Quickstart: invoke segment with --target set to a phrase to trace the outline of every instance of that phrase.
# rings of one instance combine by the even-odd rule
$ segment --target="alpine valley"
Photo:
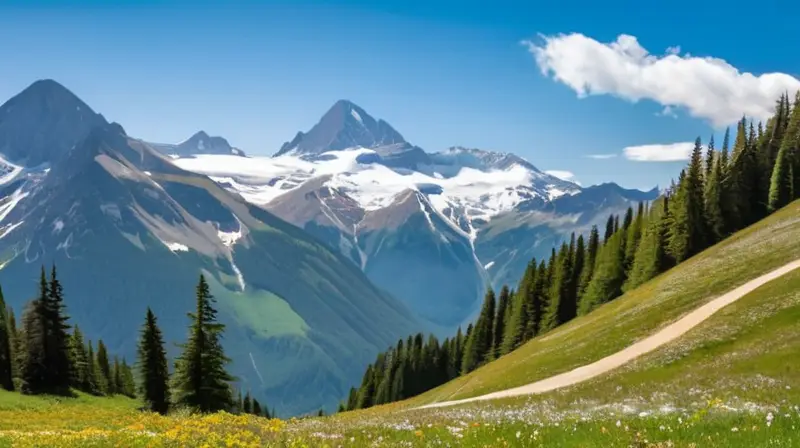
[[[542,172],[526,160],[512,154],[457,147],[430,153],[406,141],[398,131],[349,101],[338,101],[309,132],[300,132],[272,157],[249,156],[223,139],[199,132],[181,144],[151,143],[127,134],[120,124],[109,122],[59,83],[39,80],[0,107],[0,279],[6,299],[18,310],[33,296],[41,266],[56,263],[66,291],[68,312],[86,335],[104,340],[110,351],[135,359],[135,336],[147,305],[154,309],[169,344],[183,341],[198,274],[205,273],[227,326],[224,340],[232,371],[243,387],[285,416],[334,407],[360,379],[368,362],[399,339],[420,331],[448,335],[475,316],[487,286],[516,285],[531,259],[545,257],[572,232],[584,233],[637,202],[655,199],[658,189],[644,192],[607,184],[585,188]],[[179,348],[169,345],[171,358]]]

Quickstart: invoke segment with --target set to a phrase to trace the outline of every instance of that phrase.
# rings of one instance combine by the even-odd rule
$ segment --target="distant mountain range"
[[[177,354],[173,343],[185,340],[197,275],[206,272],[227,330],[224,338],[233,373],[241,379],[240,385],[285,415],[314,411],[323,406],[332,411],[377,353],[406,335],[426,328],[404,304],[373,285],[355,264],[311,235],[221,187],[204,175],[189,172],[173,164],[173,157],[218,150],[236,159],[226,141],[199,134],[179,146],[154,145],[127,135],[121,125],[110,123],[63,87],[52,81],[39,81],[0,107],[0,280],[6,299],[20,313],[25,302],[34,296],[40,266],[56,263],[64,283],[68,313],[90,339],[102,338],[112,352],[134,359],[136,339],[147,305],[158,315],[172,357]]]
[[[514,154],[456,147],[432,154],[410,143],[386,121],[374,118],[350,101],[340,100],[307,132],[299,132],[272,157],[201,156],[174,161],[180,168],[208,175],[230,191],[307,231],[358,265],[375,284],[401,299],[442,334],[448,334],[473,317],[487,286],[516,285],[531,257],[548,257],[552,248],[573,232],[588,233],[592,225],[602,225],[611,213],[623,213],[628,206],[657,198],[658,189],[647,192],[624,189],[612,183],[584,188],[541,171],[528,161]]]
[[[584,232],[638,201],[654,200],[659,191],[642,192],[608,184],[584,188],[542,172],[531,163],[513,154],[457,147],[430,153],[408,142],[388,122],[375,119],[350,101],[338,101],[309,132],[299,132],[272,157],[251,157],[224,140],[201,131],[180,144],[150,143],[126,134],[121,125],[109,122],[64,87],[50,80],[38,81],[0,107],[0,281],[8,301],[18,310],[34,295],[39,266],[56,262],[64,282],[70,315],[91,339],[102,338],[113,352],[134,358],[136,335],[148,305],[157,312],[168,342],[184,341],[197,275],[206,272],[227,327],[225,342],[241,385],[285,415],[335,408],[375,355],[406,335],[420,331],[447,334],[473,317],[487,286],[516,285],[531,257],[544,257],[571,232]]]

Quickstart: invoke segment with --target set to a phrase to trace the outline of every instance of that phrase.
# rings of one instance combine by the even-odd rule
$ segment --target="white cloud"
[[[592,95],[611,95],[634,102],[644,99],[652,100],[664,106],[685,108],[691,116],[710,120],[712,124],[719,127],[735,123],[744,115],[764,120],[773,113],[775,102],[782,93],[787,92],[792,96],[800,87],[800,80],[785,73],[766,73],[758,75],[741,71],[720,58],[679,55],[680,47],[670,47],[663,56],[652,55],[640,45],[636,37],[622,34],[612,43],[602,43],[579,33],[542,36],[543,41],[539,44],[529,41],[522,42],[533,55],[542,73],[570,87],[581,97]]]
[[[682,143],[662,144],[655,144],[635,146],[630,146],[623,149],[623,153],[627,159],[634,161],[651,162],[667,162],[688,160],[694,147],[694,142],[680,142]]]
[[[545,173],[558,178],[562,180],[572,182],[578,185],[582,185],[575,178],[574,173],[564,170],[546,170]]]
[[[592,159],[601,160],[609,159],[617,157],[617,154],[613,153],[609,153],[611,154],[590,154],[585,157],[587,157]]]

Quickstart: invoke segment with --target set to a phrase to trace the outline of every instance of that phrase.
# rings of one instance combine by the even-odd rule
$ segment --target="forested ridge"
[[[800,95],[799,91],[792,103],[787,93],[777,101],[774,114],[764,125],[743,117],[736,126],[732,149],[730,129],[726,130],[720,149],[712,137],[704,147],[698,136],[687,166],[657,200],[629,208],[624,216],[609,216],[601,237],[599,228],[593,227],[587,237],[573,235],[545,260],[531,260],[515,291],[504,285],[498,294],[488,289],[478,319],[463,332],[460,328],[456,335],[441,342],[434,336],[415,335],[380,354],[366,369],[360,387],[351,389],[349,396],[340,406],[340,411],[366,408],[409,398],[436,387],[510,352],[531,339],[613,300],[738,231],[756,222],[800,197]]]

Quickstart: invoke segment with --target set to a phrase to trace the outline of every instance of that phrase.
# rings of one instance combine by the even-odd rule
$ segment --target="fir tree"
[[[99,373],[99,369],[97,365],[93,347],[91,341],[88,341],[87,356],[87,378],[88,392],[94,394],[101,394],[103,389],[100,379],[101,374]]]
[[[578,295],[579,300],[583,297],[593,276],[594,270],[599,249],[599,234],[596,226],[592,226],[589,238],[585,260],[585,266],[579,280]]]
[[[23,357],[25,354],[23,343],[23,338],[20,331],[18,329],[15,315],[13,310],[10,306],[7,308],[8,320],[8,325],[12,354],[12,365],[13,377],[18,379],[21,378],[21,367],[24,361]]]
[[[715,155],[714,137],[713,134],[710,138],[706,153],[705,162],[705,171],[704,173],[706,181],[711,177],[712,170],[714,165]]]
[[[641,238],[643,228],[644,212],[643,202],[639,204],[638,210],[632,223],[628,228],[626,236],[625,249],[625,255],[623,264],[626,275],[630,270],[634,260],[635,254]]]
[[[787,146],[783,146],[778,153],[772,174],[768,202],[768,208],[771,213],[785,206],[793,199],[794,185],[793,186],[794,176],[792,170],[792,162],[789,155]]]
[[[576,305],[572,287],[573,275],[572,259],[571,259],[569,246],[564,243],[558,253],[554,274],[549,291],[549,302],[547,311],[542,326],[543,330],[550,330],[574,318],[576,314]]]
[[[667,253],[667,236],[670,222],[668,197],[663,197],[659,200],[661,209],[657,208],[653,211],[636,253],[630,275],[624,286],[624,291],[629,291],[651,279],[667,269],[670,265],[670,260]]]
[[[726,226],[723,208],[723,190],[724,174],[721,161],[719,157],[714,157],[711,170],[705,183],[704,202],[705,209],[704,213],[708,223],[709,239],[709,244],[715,243],[723,238],[726,233]]]
[[[250,414],[254,413],[253,412],[252,403],[252,399],[249,391],[245,393],[242,404],[242,409],[243,413]]]
[[[28,304],[23,317],[23,333],[25,337],[24,346],[24,363],[21,370],[22,391],[27,394],[38,394],[52,391],[49,383],[51,370],[48,369],[49,337],[46,305],[49,297],[48,283],[42,266],[39,284],[39,297]]]
[[[604,237],[602,242],[606,243],[610,239],[614,232],[615,226],[615,217],[612,213],[609,217],[606,224]]]
[[[252,414],[257,416],[261,416],[263,415],[263,411],[261,406],[257,399],[253,398],[252,403]]]
[[[513,298],[514,303],[512,313],[506,328],[501,349],[501,354],[505,354],[510,352],[517,348],[523,341],[525,331],[530,319],[530,312],[533,305],[535,280],[537,269],[536,259],[532,259],[529,263],[521,281],[517,292]]]
[[[133,373],[132,368],[128,364],[125,358],[123,357],[121,365],[122,379],[122,389],[121,393],[126,396],[133,398],[136,396],[136,384]]]
[[[47,298],[43,303],[44,318],[47,322],[46,343],[47,370],[49,387],[53,393],[64,394],[70,394],[70,383],[72,376],[70,372],[70,339],[68,319],[64,303],[63,289],[58,279],[55,265],[52,266]]]
[[[14,391],[13,372],[13,362],[12,339],[7,312],[7,307],[3,295],[1,287],[0,290],[0,387],[9,391]]]
[[[148,306],[144,323],[141,330],[137,348],[138,362],[138,372],[140,380],[139,393],[149,410],[162,414],[167,414],[170,401],[169,376],[167,358],[162,334],[157,324],[157,318]]]
[[[492,352],[490,356],[492,360],[500,356],[503,343],[503,336],[504,336],[506,313],[509,306],[510,298],[510,292],[507,286],[502,286],[497,305],[497,309],[493,324],[493,337]]]
[[[706,222],[704,215],[702,172],[702,163],[701,159],[702,149],[699,137],[695,143],[688,169],[683,179],[679,184],[677,193],[672,203],[673,207],[672,214],[673,223],[669,237],[669,250],[672,257],[678,262],[685,260],[706,248],[707,237]]]
[[[619,296],[622,291],[622,286],[625,280],[624,261],[624,248],[623,244],[624,232],[620,231],[614,234],[611,238],[599,251],[593,277],[579,306],[579,314],[586,314],[595,308]]]
[[[496,302],[493,290],[489,289],[486,294],[483,304],[481,312],[470,334],[465,346],[462,368],[462,373],[468,373],[480,366],[485,362],[492,349],[493,325],[495,314],[495,306]]]
[[[114,388],[113,376],[112,374],[110,361],[109,361],[107,349],[102,340],[98,340],[97,345],[96,362],[100,376],[99,380],[102,386],[101,389],[102,393],[111,395],[115,393]]]
[[[73,387],[77,389],[88,393],[92,393],[92,388],[89,382],[89,374],[88,370],[90,367],[86,350],[85,342],[81,331],[78,325],[74,325],[71,341],[71,350],[73,381]]]
[[[183,347],[183,352],[176,362],[174,391],[176,404],[195,409],[201,412],[213,412],[232,408],[234,404],[231,389],[229,383],[235,379],[225,370],[225,366],[230,360],[225,356],[220,340],[225,326],[217,322],[217,311],[213,308],[214,299],[210,292],[209,287],[203,275],[201,275],[196,290],[196,311],[189,314],[191,322],[188,341]]]

